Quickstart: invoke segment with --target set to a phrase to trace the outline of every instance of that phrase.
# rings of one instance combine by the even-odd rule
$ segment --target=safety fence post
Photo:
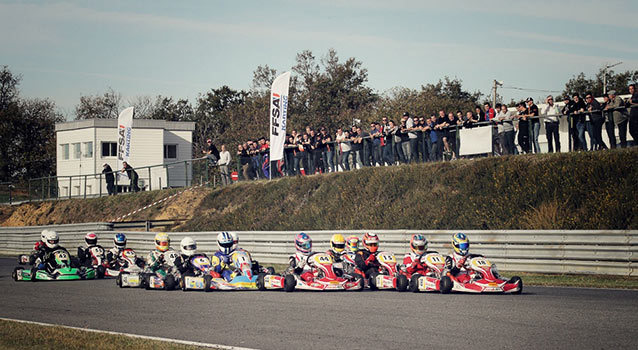
[[[83,198],[86,199],[87,185],[87,175],[84,175],[84,194]]]
[[[187,161],[184,161],[185,178],[184,181],[185,179],[185,186],[183,187],[188,187],[188,168]]]
[[[148,170],[148,190],[151,191],[152,189],[152,183],[151,172],[151,168],[149,165]]]

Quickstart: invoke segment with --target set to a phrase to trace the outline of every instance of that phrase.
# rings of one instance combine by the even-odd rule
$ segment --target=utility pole
[[[603,88],[603,94],[606,94],[607,92],[607,70],[610,68],[614,67],[623,63],[622,61],[611,65],[609,65],[609,64],[604,67]]]
[[[495,107],[497,102],[497,87],[503,85],[503,82],[501,81],[494,80],[493,83],[493,102],[492,107],[496,108]]]

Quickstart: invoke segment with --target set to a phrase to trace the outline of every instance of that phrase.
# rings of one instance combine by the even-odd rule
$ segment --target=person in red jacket
[[[358,269],[364,272],[366,278],[370,277],[370,273],[378,269],[379,265],[376,256],[379,244],[379,237],[374,233],[365,233],[362,240],[363,241],[364,249],[359,250],[355,258],[355,262]]]
[[[427,271],[427,268],[425,264],[423,264],[421,260],[426,253],[427,255],[427,241],[426,237],[420,234],[415,234],[411,236],[410,246],[411,252],[405,255],[403,261],[403,265],[409,277],[414,273],[418,273],[422,275],[425,275]]]

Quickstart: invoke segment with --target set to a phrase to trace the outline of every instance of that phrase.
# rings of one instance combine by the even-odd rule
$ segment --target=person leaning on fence
[[[231,162],[231,156],[229,151],[227,150],[225,145],[221,146],[220,158],[218,164],[220,168],[221,180],[223,185],[230,185],[230,177],[229,166]]]
[[[207,147],[203,152],[205,155],[205,157],[209,159],[209,164],[213,166],[216,165],[220,157],[219,152],[215,145],[213,144],[211,139],[206,139]]]
[[[508,110],[508,106],[504,104],[500,106],[500,110],[494,119],[498,122],[499,130],[499,135],[501,135],[501,141],[503,146],[504,154],[509,155],[513,155],[515,146],[514,143],[514,137],[515,131],[513,123],[513,119],[511,114]]]
[[[601,104],[601,108],[603,111],[603,116],[605,120],[605,127],[609,142],[610,143],[609,148],[613,149],[617,148],[616,147],[615,125],[613,121],[613,117],[611,111],[606,110],[606,106],[610,103],[609,94],[603,94],[603,103]]]
[[[525,103],[521,102],[517,106],[518,113],[517,118],[519,120],[518,125],[518,143],[521,148],[521,151],[525,153],[531,153],[531,146],[529,138],[529,116],[526,108]]]
[[[559,121],[559,116],[561,113],[558,107],[554,102],[554,99],[552,95],[548,95],[546,99],[546,106],[542,110],[542,114],[544,117],[545,128],[548,147],[548,153],[554,153],[554,145],[555,143],[556,152],[560,153]]]
[[[610,111],[613,117],[613,121],[618,128],[619,137],[620,141],[620,146],[623,148],[627,147],[627,132],[628,118],[625,113],[624,104],[623,100],[617,95],[615,90],[610,90],[609,95],[610,100],[605,108]]]
[[[538,139],[540,131],[540,119],[538,118],[539,114],[539,110],[538,106],[534,104],[533,98],[529,97],[526,100],[526,104],[527,114],[529,115],[531,126],[530,142],[533,148],[534,153],[540,153],[540,145]]]
[[[115,176],[112,169],[109,164],[105,163],[103,166],[103,170],[102,172],[105,176],[106,185],[108,194],[110,195],[114,195],[115,193]]]
[[[602,128],[604,121],[601,109],[600,103],[596,100],[591,92],[587,92],[586,95],[585,100],[590,121],[592,131],[590,136],[592,140],[592,150],[608,149],[602,139]]]
[[[636,90],[636,84],[629,84],[629,92],[631,96],[627,102],[628,107],[630,107],[629,114],[629,132],[632,137],[634,141],[634,146],[638,145],[638,93]]]
[[[124,163],[123,161],[123,168],[121,171],[122,173],[126,172],[127,175],[130,180],[131,191],[136,192],[140,191],[140,189],[138,185],[139,177],[136,171],[125,161]]]
[[[579,94],[575,93],[572,96],[572,98],[574,105],[572,112],[573,114],[572,118],[575,120],[576,126],[576,130],[578,134],[578,138],[580,147],[584,152],[588,150],[587,142],[585,137],[586,125],[586,116],[585,112],[586,106],[585,102],[580,98]]]

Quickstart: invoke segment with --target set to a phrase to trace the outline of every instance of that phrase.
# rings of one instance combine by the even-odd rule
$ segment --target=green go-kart
[[[60,248],[50,253],[54,258],[54,265],[49,269],[37,270],[34,277],[33,269],[26,269],[22,267],[16,267],[12,274],[13,281],[40,281],[63,280],[74,280],[95,279],[96,275],[95,269],[82,267],[72,267],[70,255],[64,248]]]

